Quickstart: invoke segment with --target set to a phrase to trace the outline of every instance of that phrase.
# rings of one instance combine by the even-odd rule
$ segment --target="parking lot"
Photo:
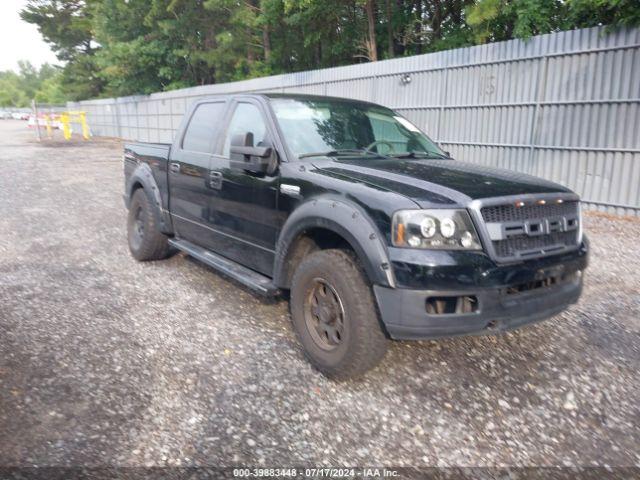
[[[564,313],[546,322],[501,336],[393,343],[383,364],[359,382],[332,383],[313,370],[305,360],[290,327],[287,302],[266,301],[182,254],[161,262],[138,264],[129,255],[126,239],[120,142],[113,140],[37,142],[24,121],[0,120],[0,433],[0,465],[254,465],[258,466],[333,465],[531,466],[535,465],[640,466],[640,308],[638,256],[640,221],[597,214],[586,215],[586,230],[593,248],[583,299]]]

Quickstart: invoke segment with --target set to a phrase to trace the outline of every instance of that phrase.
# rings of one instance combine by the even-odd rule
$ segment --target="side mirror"
[[[235,135],[231,138],[230,155],[230,168],[263,174],[268,172],[273,161],[273,149],[270,147],[258,147],[254,146],[253,132],[246,132],[248,133]]]

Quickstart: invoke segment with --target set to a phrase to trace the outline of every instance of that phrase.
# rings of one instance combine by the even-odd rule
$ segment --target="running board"
[[[214,269],[235,280],[249,288],[265,296],[273,297],[278,295],[280,291],[272,282],[270,278],[247,268],[233,261],[211,252],[196,245],[188,241],[179,239],[169,239],[169,244],[174,247],[203,262]]]

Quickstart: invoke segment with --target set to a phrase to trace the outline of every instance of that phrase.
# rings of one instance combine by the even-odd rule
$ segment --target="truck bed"
[[[142,156],[150,155],[151,156],[163,158],[167,161],[171,144],[167,143],[158,143],[137,142],[133,143],[126,143],[124,146],[125,155],[129,152],[135,155]]]

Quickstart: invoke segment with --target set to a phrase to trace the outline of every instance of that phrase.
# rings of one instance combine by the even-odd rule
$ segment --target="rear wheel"
[[[343,250],[330,249],[311,253],[301,261],[293,276],[290,301],[293,325],[307,357],[315,367],[329,377],[340,380],[359,376],[377,365],[385,355],[388,341],[381,327],[372,291],[364,273],[351,253]]]
[[[168,237],[161,233],[149,199],[144,190],[141,188],[136,190],[132,198],[128,215],[127,228],[129,248],[133,257],[140,261],[159,260],[167,257],[169,250]]]

